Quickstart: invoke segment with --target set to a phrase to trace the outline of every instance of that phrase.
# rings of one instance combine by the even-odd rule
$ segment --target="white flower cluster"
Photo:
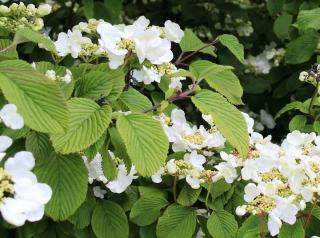
[[[126,166],[122,160],[117,157],[110,151],[108,151],[111,157],[117,165],[117,176],[114,180],[110,181],[106,178],[103,172],[102,165],[102,157],[99,152],[90,162],[87,157],[83,156],[83,160],[88,170],[88,179],[90,185],[95,181],[102,182],[111,192],[116,193],[120,193],[124,192],[127,188],[137,176],[135,175],[137,172],[134,165],[132,165],[129,174],[126,167]],[[96,197],[103,198],[106,192],[99,187],[94,187],[94,193]]]
[[[249,55],[245,63],[246,68],[245,72],[248,73],[263,74],[267,74],[270,72],[271,68],[275,66],[275,67],[279,66],[280,63],[284,56],[285,52],[286,51],[282,48],[276,49],[276,44],[272,41],[271,44],[266,46],[264,51],[259,54],[259,55],[255,56]]]
[[[46,77],[53,81],[66,82],[64,83],[69,84],[71,82],[72,78],[72,72],[68,69],[66,69],[66,74],[63,76],[62,77],[56,74],[56,71],[52,70],[47,70],[45,74]]]
[[[238,159],[242,161],[241,176],[242,180],[249,181],[244,190],[245,192],[244,199],[248,203],[237,208],[236,213],[242,215],[248,213],[268,216],[268,228],[272,236],[277,235],[283,222],[293,225],[296,221],[296,217],[299,211],[305,209],[306,203],[313,202],[320,194],[320,136],[317,137],[315,133],[302,133],[297,131],[288,134],[286,138],[280,146],[271,142],[271,137],[263,138],[260,134],[253,132],[251,135],[251,150],[248,157],[244,160]]]
[[[32,153],[25,151],[21,151],[6,160],[4,164],[4,168],[0,167],[0,211],[4,219],[9,223],[15,226],[22,226],[26,220],[31,222],[38,221],[44,216],[44,206],[50,199],[52,195],[52,189],[46,184],[37,182],[36,176],[31,171],[36,163]],[[24,125],[23,119],[17,112],[16,106],[12,104],[6,104],[0,111],[0,118],[5,125],[12,129],[21,129]],[[2,135],[0,137],[0,162],[6,155],[5,151],[12,145],[13,141],[10,137]]]
[[[246,36],[246,37],[250,36],[253,32],[254,30],[252,26],[252,22],[250,21],[244,21],[243,19],[239,18],[232,18],[230,14],[226,14],[224,22],[224,26],[219,22],[215,24],[215,28],[220,30],[227,31],[235,31],[237,32],[239,36]]]
[[[315,77],[316,78],[320,77],[320,63],[318,66],[317,64],[316,70],[313,70],[312,74],[306,71],[302,71],[299,76],[299,80],[303,82],[311,82],[311,83],[315,81]]]
[[[246,107],[242,110],[245,112],[252,118],[254,119],[254,125],[253,127],[255,132],[260,132],[264,130],[266,129],[264,128],[273,129],[276,125],[276,124],[272,115],[265,109],[260,109],[259,114],[254,112],[250,111],[248,107]]]
[[[27,27],[37,31],[42,29],[44,25],[42,17],[43,17],[51,13],[52,7],[47,4],[40,4],[37,9],[34,4],[28,4],[27,6],[22,2],[18,3],[20,4],[14,3],[8,7],[4,5],[0,5],[0,27],[7,29],[10,31],[16,32],[19,29]]]
[[[172,42],[179,43],[184,35],[178,24],[174,23],[169,20],[165,22],[164,27],[150,26],[150,21],[143,16],[141,16],[130,25],[113,25],[102,20],[91,19],[87,22],[81,22],[66,33],[59,33],[58,38],[55,44],[58,56],[64,57],[69,54],[74,58],[81,57],[84,61],[89,62],[100,57],[108,57],[110,69],[116,69],[131,60],[137,60],[140,65],[137,69],[132,70],[131,74],[135,81],[147,84],[154,82],[159,83],[162,76],[166,75],[170,77],[173,73],[177,72],[177,68],[170,62],[173,58],[171,47]],[[183,77],[172,77],[169,87],[180,90],[182,86],[180,81],[186,79]]]

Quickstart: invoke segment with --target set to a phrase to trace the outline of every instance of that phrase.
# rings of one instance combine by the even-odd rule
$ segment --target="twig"
[[[173,199],[175,203],[177,199],[177,192],[176,194],[177,185],[177,181],[178,177],[177,174],[174,178],[172,191],[173,195]]]
[[[177,65],[186,65],[182,63],[202,50],[212,45],[216,44],[219,40],[220,39],[216,38],[211,42],[206,44],[202,47],[195,51],[189,54],[184,57],[183,56],[182,58],[183,54],[180,54],[180,55],[177,60],[176,60],[174,64]]]
[[[304,225],[304,229],[306,232],[307,227],[309,224],[314,210],[317,204],[318,199],[316,198],[313,204],[312,205],[311,209],[310,210],[306,219],[306,221]]]
[[[316,87],[313,94],[312,98],[310,102],[308,110],[310,115],[313,115],[313,106],[315,102],[315,100],[317,96],[319,88],[319,81],[320,80],[316,79],[317,80]]]
[[[261,238],[265,238],[265,217],[263,214],[258,217],[260,217],[261,227]]]

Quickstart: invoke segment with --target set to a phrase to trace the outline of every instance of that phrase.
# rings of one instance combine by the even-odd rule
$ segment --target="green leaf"
[[[319,38],[319,36],[317,32],[313,31],[309,31],[292,41],[287,45],[287,49],[285,55],[285,62],[288,64],[298,64],[303,63],[309,60],[315,52],[316,49],[318,44]]]
[[[53,154],[45,160],[41,160],[40,163],[36,164],[34,171],[39,181],[46,183],[52,188],[53,194],[51,199],[46,206],[46,214],[54,220],[59,221],[65,220],[76,211],[86,198],[88,178],[88,172],[83,162],[82,158],[78,155],[69,155],[65,156],[56,154]]]
[[[143,114],[131,114],[127,116],[120,116],[117,122],[117,128],[126,146],[127,150],[129,156],[136,168],[139,173],[144,176],[150,176],[154,174],[164,163],[166,159],[168,151],[169,145],[168,139],[164,132],[162,127],[159,122],[148,116]]]
[[[303,10],[299,11],[299,12],[296,23],[297,26],[300,31],[304,31],[311,28],[317,30],[319,30],[320,28],[320,8],[314,8],[316,9],[307,10]]]
[[[112,90],[108,96],[108,100],[113,101],[114,101],[119,98],[125,86],[125,74],[122,69],[119,69],[115,70],[111,70],[110,75],[111,78],[113,78]]]
[[[221,44],[228,48],[235,57],[243,64],[244,62],[244,48],[243,46],[235,36],[227,34],[222,34],[224,35],[220,35],[218,38]]]
[[[17,31],[14,37],[13,44],[16,45],[17,45],[21,43],[30,42],[39,43],[45,47],[48,50],[53,52],[56,51],[54,43],[47,37],[44,35],[29,28],[22,28],[18,30]]]
[[[214,75],[214,74],[219,72],[226,71],[233,69],[233,67],[232,66],[228,66],[220,65],[213,63],[207,60],[199,60],[192,63],[189,68],[191,73],[196,76],[197,79],[201,79],[205,78],[209,75]]]
[[[8,136],[12,139],[15,140],[26,137],[28,133],[31,130],[27,127],[23,127],[23,128],[16,130],[9,128],[5,128],[2,133],[2,135],[4,135]]]
[[[130,110],[130,111],[140,113],[138,112],[142,112],[146,109],[150,108],[152,105],[152,104],[149,99],[138,91],[130,87],[128,91],[125,91],[121,94],[120,99]]]
[[[293,101],[295,102],[292,102],[286,105],[276,114],[275,119],[279,118],[280,116],[288,111],[295,109],[302,111],[300,112],[305,112],[305,114],[308,110],[308,106],[307,108],[304,103],[297,101]]]
[[[90,224],[91,220],[91,215],[92,217],[93,210],[95,207],[96,201],[94,196],[92,193],[92,191],[88,190],[86,199],[82,204],[76,211],[73,215],[69,217],[68,221],[69,221],[78,229],[82,229],[86,227]]]
[[[32,131],[27,134],[26,141],[26,150],[32,152],[36,159],[42,160],[46,160],[51,154],[54,150],[52,146],[48,135],[43,133],[39,133],[34,131]]]
[[[89,20],[90,19],[94,18],[94,1],[92,0],[82,0],[83,4],[83,9],[85,17]]]
[[[126,148],[122,139],[118,131],[115,127],[112,127],[108,129],[108,131],[110,135],[111,142],[114,148],[114,154],[123,160],[124,160],[126,167],[129,168],[131,167],[131,161],[128,156]]]
[[[232,214],[224,210],[220,210],[216,211],[213,211],[209,218],[207,222],[207,227],[210,234],[211,235],[216,238],[226,238],[224,237],[232,238],[236,237],[238,226],[237,222]]]
[[[289,33],[289,28],[292,22],[293,17],[291,16],[293,15],[286,13],[284,13],[278,17],[275,21],[273,26],[273,30],[275,34],[276,34],[278,38],[283,40],[287,38]]]
[[[122,208],[116,203],[111,201],[103,200],[96,205],[93,214],[91,224],[92,224],[92,228],[97,238],[127,238],[129,235],[129,227],[126,215]]]
[[[239,229],[237,234],[237,238],[257,238],[257,236],[261,234],[261,219],[257,216],[252,215],[246,219],[242,224],[242,225]]]
[[[227,98],[230,103],[234,104],[239,105],[243,104],[241,98],[243,94],[243,90],[239,80],[235,74],[232,71],[228,70],[229,71],[225,71],[215,72],[211,74],[208,74],[205,78],[207,82],[212,88],[216,90]]]
[[[191,238],[195,231],[196,225],[196,214],[194,209],[186,207],[181,206],[176,204],[172,204],[166,209],[164,213],[159,219],[157,225],[157,229],[156,233],[158,238],[175,238],[180,237],[187,238]]]
[[[231,186],[232,185],[228,183],[224,180],[226,179],[220,179],[214,183],[209,185],[208,189],[210,192],[212,199],[213,200],[214,200],[229,190],[230,190]]]
[[[139,226],[146,226],[151,224],[157,220],[160,215],[160,213],[161,209],[168,205],[168,201],[163,197],[159,196],[155,196],[151,195],[152,196],[142,197],[136,201],[131,209],[130,215],[130,219],[131,221]]]
[[[177,203],[178,203],[184,206],[192,206],[197,200],[201,192],[202,188],[196,189],[191,188],[191,187],[187,185],[185,186],[184,186],[179,194],[178,198],[177,199]]]
[[[70,113],[70,121],[66,133],[62,134],[52,134],[51,138],[54,148],[58,151],[64,154],[75,152],[82,150],[88,147],[98,140],[102,135],[108,127],[111,119],[111,107],[107,105],[101,107],[97,104],[89,99],[81,98],[73,98],[68,102],[68,106]]]
[[[0,59],[16,59],[18,58],[18,54],[16,50],[16,47],[11,47],[9,48],[3,52],[0,53]],[[0,39],[0,51],[6,48],[7,47],[11,46],[12,42],[11,40],[7,39]]]
[[[94,100],[96,100],[102,97],[108,96],[110,93],[112,89],[113,85],[113,80],[112,75],[109,74],[104,72],[98,71],[90,71],[90,72],[84,75],[81,79],[76,82],[75,89],[75,96],[77,97],[81,97],[88,98]]]
[[[18,111],[22,116],[27,126],[37,131],[51,133],[60,133],[64,132],[68,123],[68,113],[66,101],[62,92],[58,85],[48,79],[43,75],[34,70],[28,63],[20,60],[13,60],[11,61],[4,61],[0,63],[0,86],[5,96],[9,102],[14,104],[18,107]]]
[[[245,158],[247,155],[249,147],[249,140],[246,123],[242,115],[239,110],[229,103],[224,97],[217,93],[207,90],[202,90],[192,97],[192,101],[199,110],[204,114],[210,114],[213,118],[214,122],[223,135],[230,143],[233,146],[237,149],[242,157]]]
[[[180,44],[180,45],[182,52],[187,52],[196,51],[205,46],[206,44],[201,41],[190,29],[186,28],[184,32],[184,36],[181,41]],[[209,54],[215,57],[216,56],[215,52],[215,48],[214,46],[210,46],[201,50],[200,52],[207,54]]]
[[[289,124],[289,129],[291,132],[295,130],[304,131],[305,125],[306,127],[307,117],[304,115],[298,115],[294,116],[291,120]]]
[[[280,232],[278,236],[280,238],[304,238],[305,236],[305,232],[303,226],[301,222],[297,222],[293,225],[290,225],[285,223],[283,224],[280,230]]]
[[[102,167],[103,173],[107,178],[110,181],[115,180],[117,176],[117,169],[115,161],[113,160],[109,154],[109,152],[104,148],[103,148],[99,151],[102,157]]]
[[[313,128],[315,132],[319,134],[320,132],[320,121],[315,121],[313,125]]]
[[[284,4],[285,0],[267,0],[267,8],[270,14],[273,15],[274,15],[281,12]]]

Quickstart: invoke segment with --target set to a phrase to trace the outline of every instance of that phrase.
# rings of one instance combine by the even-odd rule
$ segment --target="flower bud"
[[[0,5],[0,14],[5,14],[10,12],[10,10],[7,6],[3,5]]]
[[[41,16],[45,16],[51,13],[52,9],[53,8],[49,5],[47,4],[43,4],[39,6],[37,10],[37,14]]]
[[[236,215],[241,216],[245,215],[246,213],[246,206],[244,205],[242,206],[238,206],[236,209]]]
[[[307,81],[305,80],[309,77],[309,73],[305,71],[302,71],[299,76],[299,80],[303,82],[303,81]]]

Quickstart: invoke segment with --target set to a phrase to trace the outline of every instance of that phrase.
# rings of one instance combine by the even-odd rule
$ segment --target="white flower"
[[[166,26],[163,29],[163,30],[165,33],[165,38],[176,43],[179,43],[183,37],[184,36],[184,32],[181,29],[179,25],[169,20],[167,20],[164,25]]]
[[[268,228],[270,232],[271,236],[274,236],[278,234],[282,225],[282,221],[276,216],[271,213],[270,215],[269,213],[268,220]]]
[[[241,112],[244,118],[247,125],[248,131],[249,134],[253,132],[254,121],[253,118],[250,117],[247,113]]]
[[[13,141],[10,137],[6,136],[0,136],[0,161],[5,157],[6,153],[3,153],[12,145]]]
[[[237,172],[235,168],[228,163],[226,162],[222,162],[217,165],[214,167],[218,170],[218,174],[212,177],[213,182],[217,181],[218,180],[222,177],[224,178],[227,183],[232,183],[237,177]]]
[[[10,224],[17,226],[22,226],[26,220],[32,222],[38,221],[44,216],[44,206],[50,199],[52,195],[52,189],[46,184],[37,182],[37,178],[31,171],[34,166],[35,162],[33,155],[29,152],[23,152],[25,151],[17,153],[14,157],[8,159],[5,163],[5,169],[10,175],[13,182],[14,190],[14,197],[5,198],[3,203],[0,204],[0,210],[3,217]]]
[[[37,15],[38,14],[41,16],[45,16],[51,13],[52,9],[52,8],[53,7],[48,4],[42,4],[38,7],[37,11]]]
[[[258,74],[267,74],[269,73],[271,69],[271,65],[268,59],[262,54],[261,55],[255,56],[249,55],[248,57],[245,61],[248,66],[253,68],[253,71]]]
[[[197,153],[196,151],[192,151],[189,155],[189,153],[186,153],[184,156],[184,161],[191,164],[194,168],[200,171],[204,170],[203,164],[206,162],[206,158],[202,155]]]
[[[13,104],[6,104],[0,111],[0,119],[3,121],[5,125],[14,130],[23,128],[24,124],[23,118],[17,112],[17,107]]]
[[[65,76],[63,77],[62,78],[63,81],[67,84],[69,84],[71,82],[72,78],[72,72],[68,69],[67,68]]]
[[[118,174],[116,179],[111,181],[106,184],[106,187],[110,189],[113,193],[123,193],[132,182],[134,178],[135,179],[138,177],[134,175],[137,173],[137,172],[133,164],[131,167],[131,169],[129,174],[127,174],[127,170],[125,165],[124,164],[120,164],[118,167]]]
[[[151,82],[155,82],[160,83],[161,77],[156,70],[152,68],[148,68],[144,66],[143,66],[141,70],[134,70],[132,71],[132,75],[138,82],[142,82],[147,85],[153,83]]]
[[[94,180],[103,181],[101,182],[105,183],[108,181],[106,177],[104,176],[102,168],[102,157],[100,153],[97,153],[95,157],[89,162],[88,163],[88,159],[84,156],[82,156],[82,158],[88,170],[88,181],[91,185],[92,184]]]
[[[275,126],[275,122],[272,116],[273,115],[271,115],[266,111],[262,109],[260,111],[260,117],[261,123],[262,123],[269,129],[273,129]]]
[[[169,88],[172,88],[176,90],[180,90],[182,89],[182,85],[181,81],[185,80],[187,78],[183,77],[172,77],[170,80]]]
[[[254,200],[260,193],[260,191],[257,186],[253,183],[250,183],[246,185],[244,189],[245,195],[244,194],[244,199],[246,202],[250,202]]]
[[[195,189],[199,189],[200,187],[200,180],[192,176],[188,175],[186,177],[186,181],[191,187],[191,188]]]
[[[166,169],[168,170],[168,173],[173,175],[175,174],[177,170],[177,165],[176,167],[175,161],[176,160],[172,159],[168,161],[166,165]]]
[[[107,191],[100,188],[102,187],[99,186],[94,186],[93,188],[94,196],[99,198],[103,199],[105,194],[107,193]]]
[[[63,33],[59,33],[57,41],[55,42],[54,43],[59,56],[65,56],[69,54],[74,58],[78,58],[79,55],[82,49],[82,45],[85,44],[92,44],[91,40],[87,37],[83,37],[81,32],[78,30],[70,31],[70,29],[67,33],[61,32]]]
[[[305,71],[302,71],[299,76],[299,80],[303,82],[304,81],[306,81],[309,76],[309,73]]]
[[[155,174],[151,176],[152,181],[155,183],[161,183],[162,181],[162,177],[160,177],[164,174],[164,170],[165,171],[163,167],[161,167]]]
[[[239,206],[235,209],[237,210],[235,211],[237,216],[242,216],[246,214],[246,205],[241,205],[243,206]]]

